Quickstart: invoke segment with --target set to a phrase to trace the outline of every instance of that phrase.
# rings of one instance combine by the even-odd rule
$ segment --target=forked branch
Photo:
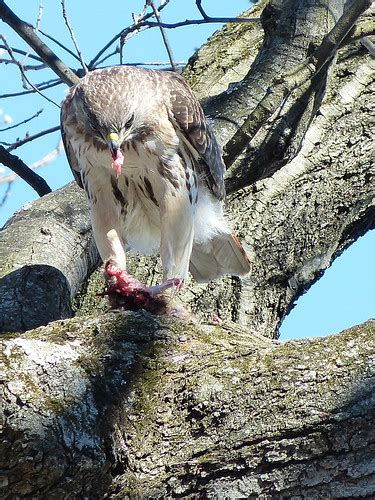
[[[356,0],[350,7],[341,17],[331,31],[326,35],[321,44],[310,56],[305,62],[297,66],[291,71],[275,78],[272,84],[268,89],[264,97],[246,119],[242,125],[227,143],[224,149],[224,160],[228,169],[231,166],[260,128],[281,105],[284,100],[290,95],[292,91],[300,87],[314,76],[318,74],[323,67],[333,56],[357,20],[371,5],[371,0]]]
[[[67,66],[61,61],[58,57],[36,34],[32,26],[19,18],[6,4],[4,0],[0,0],[0,18],[17,32],[18,35],[23,38],[26,42],[40,57],[65,83],[71,86],[79,81],[79,77]]]

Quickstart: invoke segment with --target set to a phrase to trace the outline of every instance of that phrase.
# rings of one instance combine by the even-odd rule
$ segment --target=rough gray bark
[[[71,300],[81,288],[87,276],[100,262],[92,234],[86,199],[82,191],[76,185],[72,184],[55,193],[45,196],[16,213],[1,232],[0,251],[0,331],[22,331],[42,325],[58,319],[67,318],[72,316]]]
[[[307,290],[341,252],[375,224],[373,120],[374,108],[374,63],[366,48],[358,42],[344,46],[312,80],[308,80],[286,97],[231,166],[228,175],[227,211],[250,254],[254,269],[249,279],[226,278],[207,285],[188,284],[181,297],[202,323],[215,313],[224,320],[224,327],[181,323],[174,319],[139,313],[95,313],[91,292],[81,298],[79,314],[92,314],[62,321],[4,340],[4,435],[0,456],[3,460],[5,497],[60,498],[128,498],[305,498],[370,497],[375,494],[373,415],[374,411],[374,321],[327,339],[280,343],[270,340],[278,336],[278,326],[299,295]],[[340,16],[344,1],[270,0],[255,8],[263,13],[264,38],[259,26],[231,26],[216,34],[193,58],[186,74],[201,99],[224,146],[272,88],[276,74],[296,67],[315,50]],[[88,228],[87,212],[81,195],[72,188],[42,199],[8,223],[2,244],[3,267],[0,285],[8,298],[0,304],[0,318],[15,317],[16,331],[35,328],[37,315],[29,313],[32,300],[48,311],[39,324],[71,314],[69,298],[75,295],[97,260]],[[156,260],[133,258],[131,266],[143,281],[153,285],[160,277]],[[23,273],[33,264],[44,285],[23,286]],[[67,241],[70,251],[63,255],[60,237]],[[362,18],[373,25],[373,8]],[[58,286],[60,303],[49,296]],[[235,78],[244,82],[226,87]],[[50,266],[46,275],[40,266]],[[11,321],[3,329],[13,330]]]
[[[5,427],[0,452],[5,498],[102,498],[105,493],[114,498],[320,498],[364,497],[375,492],[374,367],[375,321],[328,338],[278,343],[229,324],[222,328],[181,323],[171,318],[128,312],[56,323],[8,340],[4,345],[5,374],[3,400],[6,406]]]

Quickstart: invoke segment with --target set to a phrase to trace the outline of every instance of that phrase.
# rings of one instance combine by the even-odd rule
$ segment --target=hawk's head
[[[122,152],[126,141],[133,139],[135,132],[135,111],[129,102],[119,101],[115,104],[111,98],[105,99],[107,89],[101,88],[99,80],[94,87],[89,80],[81,84],[77,89],[76,95],[79,103],[78,105],[81,116],[81,121],[85,126],[86,132],[92,136],[95,140],[105,144],[108,148],[112,157],[112,165],[118,176],[121,172],[124,157]]]

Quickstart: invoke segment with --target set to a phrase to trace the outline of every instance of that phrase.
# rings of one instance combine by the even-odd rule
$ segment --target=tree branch
[[[0,18],[16,31],[18,35],[24,39],[50,68],[67,84],[71,86],[75,84],[79,81],[79,77],[57,57],[57,56],[35,33],[32,27],[21,19],[6,5],[4,0],[0,0]]]
[[[23,139],[17,141],[9,147],[7,149],[8,152],[12,151],[22,146],[27,143],[46,135],[60,130],[60,126],[57,126],[53,127],[37,133],[33,135],[28,136]]]
[[[43,109],[39,109],[35,114],[28,118],[14,125],[9,126],[5,128],[0,129],[0,132],[2,132],[10,130],[16,128],[21,125],[25,124],[29,122],[40,115],[43,111]]]
[[[46,90],[53,87],[61,84],[62,80],[58,79],[54,79],[47,82],[45,82],[35,85],[34,87],[39,90]],[[31,90],[30,90],[0,95],[0,99],[2,99],[12,97],[17,97],[34,93],[38,92],[34,89],[33,89]]]
[[[175,65],[173,53],[167,36],[164,29],[161,25],[161,18],[159,12],[154,3],[153,0],[147,0],[148,5],[150,5],[153,11],[159,25],[162,38],[169,58],[171,66],[173,71],[176,71],[176,67]]]
[[[33,54],[28,54],[28,52],[12,47],[11,48],[14,53],[15,53],[26,56],[27,54],[29,58],[30,58],[40,62],[43,63],[43,60],[39,57]],[[4,45],[0,44],[0,49],[6,49],[8,48]]]
[[[39,34],[40,33],[49,40],[56,44],[56,45],[62,49],[70,55],[79,62],[80,62],[80,60],[77,54],[73,51],[67,47],[57,39],[49,34],[43,30],[39,30]]]
[[[4,36],[0,34],[0,38],[4,43],[11,58],[15,64],[16,64],[20,71],[23,83],[24,88],[27,88],[27,84],[36,92],[45,99],[52,104],[53,104],[57,107],[60,108],[60,106],[54,101],[40,91],[37,86],[34,85],[27,76],[23,67],[22,63],[15,58],[12,52],[11,48],[8,44]]]
[[[50,188],[45,180],[36,173],[29,168],[23,161],[16,156],[11,154],[2,146],[0,146],[0,162],[4,165],[12,170],[30,185],[40,196],[42,196],[51,192],[51,188]]]
[[[122,34],[124,30],[122,30],[109,41],[96,55],[90,62],[88,66],[90,70],[95,68],[99,59],[102,55],[116,40],[120,39]],[[154,16],[154,12],[150,12],[143,15],[142,15],[141,19],[144,20]],[[160,4],[159,8],[159,12],[166,7],[170,0],[164,0],[164,2]],[[136,19],[138,20],[131,26],[137,26],[139,23],[140,19]]]
[[[347,497],[370,497],[374,490],[373,448],[374,380],[373,362],[375,323],[371,321],[333,336],[281,343],[269,341],[233,324],[218,327],[193,325],[171,318],[119,311],[92,317],[60,321],[17,337],[3,340],[4,364],[5,436],[0,444],[2,457],[7,458],[2,468],[10,498],[17,498],[24,490],[30,498],[59,498],[63,496],[81,498],[339,498],[345,491]]]
[[[371,0],[359,0],[352,3],[351,7],[344,13],[336,24],[332,29],[325,37],[320,45],[303,64],[299,65],[283,75],[275,77],[273,83],[268,89],[266,94],[225,146],[223,159],[228,169],[231,166],[239,155],[261,127],[295,89],[301,86],[314,76],[317,75],[322,68],[332,57],[356,21],[360,16],[371,4]]]
[[[82,54],[75,37],[74,32],[70,24],[67,13],[66,9],[65,0],[61,0],[62,11],[64,20],[70,34],[71,39],[77,52],[80,61],[85,75],[89,72],[83,58]]]
[[[22,64],[24,72],[29,71],[38,71],[46,68],[48,66],[44,63],[37,65],[29,65],[31,64],[26,65]],[[17,61],[10,59],[0,59],[0,63],[7,65],[8,64],[14,64],[18,65],[17,62]]]
[[[32,164],[31,164],[29,168],[34,171],[39,168],[44,166],[50,163],[59,155],[63,152],[63,145],[60,139],[58,146],[48,153],[43,157]],[[18,175],[16,173],[0,176],[0,184],[11,184],[18,179]]]

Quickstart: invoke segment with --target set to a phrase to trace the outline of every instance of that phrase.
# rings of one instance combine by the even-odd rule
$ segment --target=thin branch
[[[96,63],[96,67],[100,66],[103,62],[107,60],[111,57],[119,53],[120,51],[119,47],[116,47],[116,49],[112,51],[112,52],[105,56],[101,59],[99,59]]]
[[[14,53],[15,53],[26,56],[27,52],[13,47],[12,47],[11,48]],[[43,63],[43,60],[39,57],[35,55],[31,54],[29,54],[28,57],[40,62]],[[0,49],[6,49],[6,47],[4,45],[0,44]]]
[[[96,55],[90,62],[88,66],[90,70],[95,68],[97,66],[97,62],[106,50],[114,43],[119,39],[121,39],[122,34],[125,30],[122,30],[109,41]],[[154,16],[154,12],[150,12],[143,15],[141,19],[137,19],[132,26],[134,29],[131,31],[135,31],[136,27],[139,23],[139,22],[150,18]],[[159,12],[166,7],[170,0],[164,0],[159,7]]]
[[[223,158],[228,169],[231,166],[239,155],[265,122],[287,98],[291,92],[300,87],[319,72],[332,57],[359,17],[371,4],[371,0],[356,0],[351,6],[341,17],[331,31],[326,35],[321,44],[310,56],[303,64],[297,66],[291,71],[283,75],[275,77],[274,81],[268,89],[266,94],[225,146]]]
[[[36,86],[39,90],[43,91],[63,83],[61,79],[53,79],[55,80],[51,80],[48,82],[42,82],[41,84],[37,84]],[[26,95],[28,95],[37,92],[34,90],[27,90],[29,91],[15,92],[17,93],[4,94],[0,95],[0,99],[4,98],[15,97]]]
[[[64,149],[62,140],[60,140],[56,148],[39,160],[38,160],[28,167],[33,171],[42,167],[50,163],[58,156],[62,153]],[[8,183],[11,184],[17,180],[19,176],[16,173],[7,174],[0,177],[0,185]]]
[[[123,31],[120,36],[122,37],[142,27],[152,28],[157,27],[161,27],[169,29],[172,29],[190,25],[196,25],[212,23],[218,23],[222,24],[227,23],[249,23],[253,22],[260,23],[260,18],[225,18],[217,17],[219,18],[210,17],[203,19],[194,19],[182,21],[174,23],[159,23],[151,21],[144,21],[140,22],[138,26],[133,26],[124,30]]]
[[[0,38],[3,42],[6,47],[10,57],[17,65],[20,71],[23,80],[27,82],[30,86],[33,89],[46,100],[53,104],[60,109],[60,106],[54,101],[40,91],[28,78],[23,68],[21,63],[15,59],[11,48],[7,43],[6,38],[2,35],[0,35]]]
[[[79,82],[79,77],[67,66],[60,60],[57,56],[35,33],[30,25],[22,20],[5,4],[4,0],[0,0],[0,18],[16,31],[26,42],[42,59],[69,87]]]
[[[0,146],[0,162],[5,166],[9,168],[24,180],[41,196],[42,196],[51,192],[51,189],[45,180],[40,176],[33,171],[20,159],[16,156],[10,153],[2,146]]]
[[[170,62],[173,71],[176,71],[176,67],[175,65],[173,53],[167,36],[165,30],[161,25],[161,18],[158,10],[155,5],[153,0],[147,0],[147,4],[150,5],[154,13],[156,19],[159,26],[162,37]]]
[[[260,18],[212,18],[210,17],[208,18],[192,20],[187,20],[171,24],[159,22],[145,21],[141,21],[123,30],[120,34],[120,52],[122,56],[122,48],[126,40],[129,36],[135,32],[139,32],[145,29],[156,27],[172,29],[184,26],[191,25],[196,25],[210,23],[225,23],[260,22]]]
[[[37,19],[35,25],[35,30],[37,33],[40,28],[41,19],[43,14],[43,6],[41,5],[39,5],[39,7]],[[24,57],[24,58],[21,62],[23,68],[24,68],[26,61],[31,52],[31,48],[30,46],[27,52]]]
[[[87,74],[88,70],[83,58],[82,54],[75,37],[74,32],[70,24],[67,13],[65,4],[65,0],[61,0],[62,11],[64,20],[70,34],[71,39],[73,43],[77,53],[83,69],[85,74]]]
[[[204,10],[201,4],[201,0],[196,0],[196,5],[199,11],[203,18],[204,19],[208,19],[209,17]]]
[[[8,152],[12,151],[22,146],[27,143],[46,135],[60,130],[60,126],[56,126],[51,128],[50,128],[30,136],[28,136],[23,139],[19,140],[15,143],[13,144],[9,147],[7,149]]]
[[[39,33],[43,35],[45,37],[53,42],[58,46],[69,54],[73,57],[79,62],[80,62],[80,60],[76,53],[71,50],[63,44],[58,40],[44,31],[43,30],[39,30]]]
[[[151,61],[147,62],[133,62],[135,63],[127,62],[126,65],[129,66],[170,66],[170,61],[161,62],[159,61]],[[186,65],[187,63],[186,61],[182,61],[176,62],[175,60],[175,63],[174,63],[176,67],[182,67]]]
[[[25,124],[29,122],[40,115],[43,111],[43,109],[39,109],[35,114],[28,118],[14,125],[4,128],[0,129],[0,132],[2,132],[10,130],[15,128],[21,125]]]
[[[47,165],[57,158],[64,150],[63,142],[60,138],[58,145],[50,152],[40,159],[33,163],[30,167],[33,170],[35,170],[42,167]]]
[[[4,205],[6,201],[9,196],[10,192],[13,182],[11,181],[9,182],[0,202],[0,207],[1,209]],[[1,179],[0,182],[1,184]]]
[[[46,68],[48,66],[44,63],[37,65],[23,65],[24,72],[25,71],[31,71],[29,70],[36,71],[41,70]],[[13,64],[17,65],[17,61],[10,59],[0,59],[0,63],[7,65],[8,64]]]

